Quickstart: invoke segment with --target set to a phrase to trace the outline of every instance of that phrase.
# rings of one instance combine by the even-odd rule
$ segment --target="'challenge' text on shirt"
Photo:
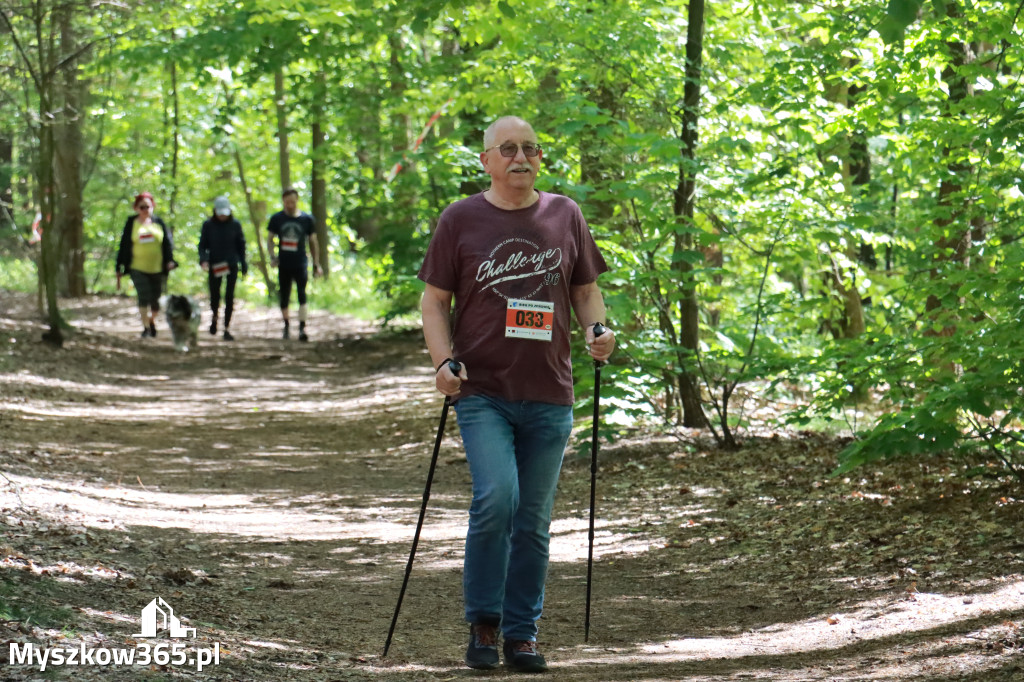
[[[484,261],[479,267],[477,272],[476,281],[483,282],[501,277],[502,279],[491,283],[491,285],[504,281],[526,277],[547,272],[560,266],[562,254],[560,247],[529,255],[525,255],[522,251],[509,255],[504,263],[498,263],[495,258]],[[523,270],[530,270],[522,274]]]

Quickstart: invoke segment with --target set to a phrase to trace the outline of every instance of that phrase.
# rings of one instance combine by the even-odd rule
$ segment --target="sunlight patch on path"
[[[65,518],[69,510],[81,516],[77,522],[85,526],[103,528],[138,525],[166,528],[180,528],[199,533],[295,540],[361,539],[370,538],[386,542],[402,542],[413,536],[409,523],[385,520],[380,514],[370,518],[363,507],[337,507],[330,513],[311,512],[259,501],[257,496],[238,494],[183,494],[119,487],[97,487],[22,476],[9,476],[19,487],[21,504],[53,518]],[[429,532],[430,540],[461,541],[465,531],[461,523],[445,522],[446,511],[438,509],[431,512],[436,520]],[[16,507],[19,499],[8,489],[0,492],[0,505]],[[409,516],[407,510],[395,510],[394,515]]]
[[[594,557],[626,556],[642,554],[664,546],[665,538],[641,532],[612,532],[609,528],[630,528],[634,523],[634,519],[621,518],[617,519],[595,519]],[[567,518],[553,520],[551,527],[550,557],[552,562],[574,562],[587,560],[589,537],[589,518]]]
[[[316,503],[309,498],[267,497],[266,491],[252,494],[183,494],[131,487],[86,485],[25,476],[9,477],[20,487],[20,503],[52,518],[66,519],[69,510],[80,517],[75,520],[83,526],[106,529],[134,525],[184,529],[195,533],[305,541],[370,539],[401,544],[411,541],[418,512],[417,508],[376,506],[372,507],[356,502],[345,506],[334,500],[327,501],[330,511],[313,511],[307,507],[291,508],[293,502]],[[461,553],[466,531],[467,515],[458,500],[434,496],[424,525],[421,567],[442,570],[461,565]],[[594,553],[595,558],[644,553],[664,544],[663,538],[608,530],[626,524],[627,519],[597,520]],[[584,561],[587,557],[588,523],[584,518],[556,519],[552,525],[551,561],[569,563]],[[16,507],[19,501],[9,488],[0,492],[0,505]],[[454,508],[444,508],[440,502],[450,503]]]
[[[5,406],[3,410],[38,418],[78,418],[91,421],[101,420],[130,422],[164,420],[173,415],[179,422],[185,418],[207,420],[212,412],[220,412],[226,405],[235,413],[253,412],[283,414],[304,414],[329,413],[337,417],[362,417],[374,408],[405,403],[411,400],[418,404],[423,396],[413,383],[400,381],[380,382],[372,388],[349,387],[358,397],[351,397],[319,390],[313,400],[310,386],[293,382],[268,380],[260,382],[224,379],[219,390],[208,388],[200,390],[186,382],[164,382],[157,392],[137,388],[129,389],[107,385],[86,389],[71,382],[49,382],[50,387],[73,391],[78,395],[118,395],[139,400],[128,402],[109,402],[105,404],[65,400],[27,400]],[[213,380],[203,380],[207,383],[218,384]]]
[[[928,631],[952,627],[960,622],[987,617],[1020,617],[1024,612],[1024,581],[1018,578],[987,594],[953,595],[914,593],[863,602],[853,610],[799,622],[773,625],[733,637],[675,639],[597,655],[598,649],[588,646],[574,663],[581,665],[608,665],[611,670],[625,661],[654,666],[667,666],[713,660],[787,656],[826,651],[836,651],[834,660],[829,661],[828,680],[880,680],[903,679],[909,674],[925,674],[945,656],[963,661],[963,669],[975,671],[1004,664],[1005,658],[983,653],[979,647],[973,649],[953,640],[962,638],[973,641],[983,641],[993,627],[958,633]],[[784,682],[808,679],[808,668],[765,671],[765,679]],[[917,632],[922,641],[907,641],[907,636]],[[761,679],[754,669],[746,673]],[[948,670],[948,659],[941,669]],[[873,641],[881,648],[872,648]]]

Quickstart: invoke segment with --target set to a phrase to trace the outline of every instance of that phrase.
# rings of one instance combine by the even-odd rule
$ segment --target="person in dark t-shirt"
[[[271,216],[268,226],[267,250],[271,257],[271,265],[279,269],[279,297],[283,323],[283,338],[289,339],[289,308],[292,284],[295,283],[299,307],[299,341],[307,341],[308,337],[305,330],[308,311],[306,289],[308,278],[306,248],[307,240],[313,263],[315,277],[322,273],[318,255],[318,245],[314,217],[298,209],[298,191],[289,187],[282,194],[283,210]],[[275,254],[275,237],[279,243]]]
[[[481,163],[491,179],[490,189],[453,203],[443,211],[418,276],[426,283],[422,303],[423,334],[435,369],[436,389],[453,400],[472,479],[472,494],[464,562],[463,592],[470,637],[465,659],[470,668],[486,669],[498,667],[497,637],[502,634],[505,666],[513,671],[540,672],[548,667],[536,644],[548,563],[549,528],[556,484],[572,424],[573,395],[570,350],[571,316],[583,327],[592,358],[603,362],[614,350],[615,336],[611,329],[595,339],[593,326],[606,323],[603,297],[596,282],[607,268],[578,206],[568,198],[533,189],[543,154],[532,126],[518,117],[500,117],[485,132]],[[458,377],[447,363],[453,357],[463,365]]]

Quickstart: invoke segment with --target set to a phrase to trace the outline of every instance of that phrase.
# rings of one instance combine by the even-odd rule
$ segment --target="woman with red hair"
[[[173,245],[171,233],[165,223],[154,214],[155,204],[152,194],[144,191],[135,197],[133,206],[136,213],[127,219],[122,235],[116,261],[118,283],[122,274],[129,274],[136,289],[140,317],[143,325],[142,338],[156,337],[155,320],[166,274],[178,265],[173,259]]]

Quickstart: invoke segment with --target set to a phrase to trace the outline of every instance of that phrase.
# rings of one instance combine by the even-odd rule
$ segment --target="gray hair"
[[[495,144],[494,131],[500,124],[508,122],[515,122],[518,124],[524,125],[533,131],[532,125],[527,121],[517,116],[509,115],[499,118],[490,124],[484,132],[483,139],[483,148],[487,149]]]

